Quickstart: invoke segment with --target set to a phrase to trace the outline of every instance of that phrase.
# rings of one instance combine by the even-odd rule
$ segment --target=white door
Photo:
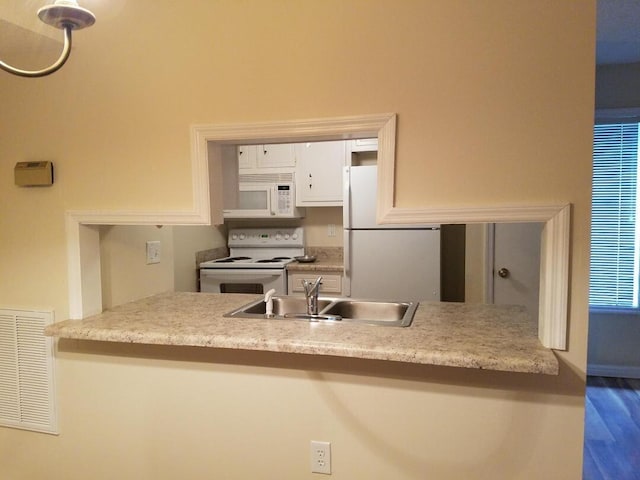
[[[511,304],[524,305],[535,319],[538,315],[539,286],[540,276],[540,248],[543,223],[498,223],[488,230],[493,232],[493,266],[488,291],[491,297],[491,284],[493,285],[493,294],[489,301],[498,304]],[[491,233],[489,243],[491,245]]]

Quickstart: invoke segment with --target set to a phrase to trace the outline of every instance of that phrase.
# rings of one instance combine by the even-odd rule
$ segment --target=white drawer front
[[[304,293],[303,280],[314,281],[320,276],[323,277],[320,289],[320,295],[331,293],[336,294],[340,294],[342,291],[342,279],[341,275],[334,275],[336,274],[329,275],[318,272],[313,274],[305,273],[299,273],[289,274],[289,283],[290,289],[289,294],[300,294]]]

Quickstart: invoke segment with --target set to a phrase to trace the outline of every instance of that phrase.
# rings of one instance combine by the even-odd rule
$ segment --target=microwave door
[[[239,185],[238,199],[236,208],[224,209],[224,215],[228,218],[247,218],[266,217],[272,215],[272,205],[273,199],[272,190],[269,186],[251,185]]]

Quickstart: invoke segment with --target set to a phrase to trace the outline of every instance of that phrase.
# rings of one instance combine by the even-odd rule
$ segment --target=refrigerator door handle
[[[344,266],[343,285],[342,292],[344,296],[349,297],[351,296],[351,259],[350,230],[344,228],[343,233],[344,236],[343,241],[343,258]]]
[[[351,209],[350,205],[351,201],[350,180],[350,167],[348,166],[344,168],[343,175],[343,222],[344,228],[348,229],[351,228]]]
[[[345,166],[343,174],[343,243],[343,254],[344,268],[343,295],[349,297],[351,296],[351,271],[350,267],[351,263],[351,253],[350,236],[351,218],[350,213],[351,209],[350,205],[351,201],[350,180],[350,166]]]

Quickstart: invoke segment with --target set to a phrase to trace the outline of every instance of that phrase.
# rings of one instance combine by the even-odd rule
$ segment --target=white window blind
[[[594,130],[593,186],[592,197],[591,254],[590,289],[590,305],[598,307],[638,308],[638,228],[637,223],[638,201],[637,189],[638,185],[638,123],[596,125]]]

